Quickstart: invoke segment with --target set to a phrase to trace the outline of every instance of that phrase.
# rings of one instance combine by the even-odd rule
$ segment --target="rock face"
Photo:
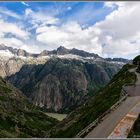
[[[72,106],[73,105],[77,104],[78,100],[80,103],[80,97],[81,99],[84,95],[86,91],[87,87],[87,81],[84,74],[79,71],[75,70],[74,70],[66,72],[69,75],[65,76],[62,71],[62,75],[58,76],[53,76],[55,75],[50,74],[44,77],[42,81],[36,86],[34,91],[32,95],[32,100],[37,104],[35,105],[46,106],[47,108],[51,108],[57,111],[63,108],[68,108]],[[76,78],[72,78],[71,75],[74,75],[75,77]],[[76,93],[78,94],[79,92],[79,95],[76,95]],[[80,93],[80,92],[82,92],[81,96]]]
[[[94,95],[97,90],[101,87],[105,85],[119,69],[116,65],[104,62],[92,63],[86,62],[86,63],[79,60],[70,60],[62,59],[56,58],[58,59],[51,59],[44,64],[36,65],[24,65],[20,70],[20,71],[15,74],[8,77],[7,78],[10,82],[14,84],[17,88],[21,89],[26,96],[35,104],[50,110],[52,111],[61,112],[66,112],[71,110],[82,103],[85,99],[91,95]]]
[[[11,58],[9,59],[5,59],[7,60],[2,59],[4,60],[1,59],[0,64],[0,76],[4,77],[9,76],[13,74],[14,74],[21,69],[21,68],[25,63],[23,60],[15,58]]]

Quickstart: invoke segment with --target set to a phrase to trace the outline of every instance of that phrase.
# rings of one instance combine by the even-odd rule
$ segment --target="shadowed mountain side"
[[[55,59],[48,60],[45,64],[33,65],[25,65],[21,68],[19,72],[6,78],[18,88],[22,90],[25,95],[32,100],[35,105],[38,105],[43,108],[51,111],[62,112],[68,112],[72,110],[83,103],[88,97],[95,94],[100,88],[101,87],[108,83],[109,81],[113,76],[119,69],[119,67],[115,64],[108,63],[104,62],[97,62],[99,63],[93,62],[85,62],[78,60],[72,60],[55,58]]]

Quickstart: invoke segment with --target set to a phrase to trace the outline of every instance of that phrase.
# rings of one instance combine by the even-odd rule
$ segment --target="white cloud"
[[[107,32],[113,35],[115,37],[113,38],[120,39],[124,38],[128,39],[135,35],[139,29],[140,22],[139,18],[140,18],[139,12],[140,14],[140,10],[139,8],[140,4],[138,3],[134,4],[134,3],[129,2],[130,3],[129,5],[127,4],[121,5],[118,9],[118,10],[113,11],[112,13],[108,15],[104,21],[97,23],[96,27],[97,26],[102,29],[103,32]],[[119,4],[120,5],[121,1]]]
[[[2,19],[0,19],[0,44],[4,44],[8,46],[10,46],[14,48],[21,48],[19,47],[23,48],[22,47],[25,43],[25,41],[29,38],[30,34],[30,33],[21,28],[20,26],[15,23],[11,23],[7,21],[5,21]]]
[[[5,9],[4,11],[0,10],[1,15],[0,16],[0,41],[6,42],[14,46],[21,47],[26,50],[32,52],[38,52],[43,50],[41,49],[55,49],[61,45],[62,45],[68,48],[75,48],[84,50],[90,52],[97,53],[102,56],[108,57],[124,57],[131,58],[140,53],[140,13],[140,3],[136,2],[105,2],[103,9],[94,10],[93,6],[88,4],[83,7],[83,8],[78,10],[61,23],[61,19],[55,17],[64,10],[65,12],[72,9],[68,5],[63,9],[56,6],[56,10],[53,9],[51,14],[50,9],[43,10],[40,8],[35,11],[29,8],[26,9],[22,20],[19,15],[9,10]],[[18,26],[17,23],[9,23],[8,21],[4,21],[3,15],[13,17],[20,20],[23,24],[27,26],[28,31],[26,31],[24,27]],[[103,14],[105,9],[112,11],[112,12],[99,22],[94,25],[89,26],[88,23],[94,20]],[[10,40],[9,36],[5,36],[8,34],[12,34],[12,38]],[[22,2],[23,5],[28,4]],[[29,38],[31,34],[31,38],[27,41]]]
[[[49,26],[40,27],[36,30],[37,36],[37,40],[40,42],[45,43],[48,47],[48,49],[52,49],[56,48],[61,45],[65,46],[66,47],[71,49],[72,48],[76,48],[92,52],[97,53],[101,55],[102,55],[102,48],[99,42],[98,37],[97,35],[100,33],[99,29],[97,29],[93,27],[85,29],[82,29],[80,25],[78,23],[72,22],[71,23],[67,23],[61,26],[62,27],[53,26],[47,27]]]
[[[9,33],[18,37],[18,38],[27,39],[29,38],[30,33],[22,29],[20,29],[22,28],[18,26],[14,23],[10,23],[2,20],[0,20],[0,34],[4,34],[4,35]]]
[[[36,27],[39,25],[46,24],[55,24],[59,22],[59,19],[52,16],[49,16],[49,13],[40,11],[36,11],[36,12],[28,8],[25,10],[25,16],[28,21],[33,25]]]
[[[26,2],[21,2],[22,4],[28,7],[29,7],[29,4],[25,3]]]
[[[16,38],[0,38],[0,44],[4,44],[8,46],[12,46],[14,48],[19,48],[20,45],[21,47],[24,43],[20,40]]]
[[[140,43],[136,44],[138,43],[134,44],[136,43],[132,43],[126,40],[113,40],[111,39],[106,42],[106,46],[104,47],[103,52],[104,56],[111,57],[109,56],[114,57],[127,57],[131,56],[133,57],[140,53]]]
[[[69,5],[69,7],[67,7],[67,10],[71,10],[72,9]]]
[[[139,29],[140,21],[140,7],[140,3],[136,2],[114,2],[109,4],[118,5],[118,9],[115,10],[105,18],[106,19],[96,24],[95,27],[100,29],[101,30],[101,34],[99,36],[100,42],[105,45],[103,48],[103,52],[104,56],[119,57],[134,57],[140,53],[140,43],[138,43],[138,40],[140,40],[140,27]],[[135,42],[136,43],[131,43],[131,42]]]
[[[33,44],[30,44],[32,45],[26,44],[25,43],[21,46],[20,47],[20,48],[27,51],[27,52],[34,53],[38,53],[43,49],[39,48],[41,47]]]
[[[29,45],[28,43],[23,42],[19,39],[13,37],[11,38],[2,38],[1,36],[0,40],[0,44],[5,44],[3,45],[9,46],[14,48],[26,50],[27,52],[34,53],[39,53],[40,51],[40,50],[39,46],[33,44]]]
[[[118,8],[117,8],[107,16],[106,16],[105,20],[101,21],[90,27],[86,29],[82,29],[80,25],[78,23],[74,22],[65,23],[61,26],[60,27],[54,26],[46,26],[38,27],[36,31],[37,37],[36,36],[37,41],[41,42],[47,45],[48,49],[52,49],[56,48],[61,45],[62,45],[68,48],[73,48],[73,47],[95,53],[97,53],[102,56],[109,57],[128,57],[126,58],[133,57],[140,53],[140,27],[139,29],[140,21],[140,14],[139,16],[140,11],[139,6],[140,8],[140,4],[136,2],[109,2],[105,5],[112,8],[114,6],[118,6]]]
[[[108,2],[104,2],[104,7],[110,8],[114,8],[116,5],[116,3],[114,2],[106,1]]]

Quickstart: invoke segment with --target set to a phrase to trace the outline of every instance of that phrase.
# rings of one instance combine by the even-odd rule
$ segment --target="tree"
[[[139,74],[140,72],[140,63],[139,61],[137,68],[136,72],[137,71]]]

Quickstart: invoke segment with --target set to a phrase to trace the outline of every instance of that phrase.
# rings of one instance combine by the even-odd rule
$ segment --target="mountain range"
[[[36,105],[41,107],[44,110],[54,112],[58,112],[65,113],[69,112],[74,109],[78,106],[82,104],[85,100],[96,94],[98,90],[109,82],[111,78],[115,75],[124,64],[130,62],[129,60],[120,58],[109,59],[105,59],[93,53],[89,53],[82,50],[75,49],[75,48],[71,49],[67,49],[61,46],[57,50],[49,51],[45,50],[38,54],[29,53],[24,50],[18,49],[13,49],[12,47],[8,47],[4,45],[0,45],[0,55],[1,59],[0,64],[0,75],[11,83],[23,92],[27,96],[30,101]]]
[[[51,55],[62,55],[71,54],[80,56],[85,57],[92,57],[96,58],[99,57],[97,54],[85,52],[85,51],[74,49],[76,48],[70,49],[66,49],[65,47],[61,46],[56,50],[49,51],[45,50],[38,54],[36,54],[30,53],[24,50],[20,49],[18,49],[6,46],[3,44],[1,44],[0,47],[0,54],[3,55],[4,55],[5,52],[5,55],[10,57],[15,56],[30,57],[37,57]]]
[[[7,58],[13,58],[11,57],[24,59],[27,58],[25,59],[29,58],[28,59],[34,58],[35,59],[40,58],[45,59],[46,57],[46,59],[54,57],[63,58],[75,59],[86,60],[102,61],[105,60],[111,62],[119,62],[126,63],[130,62],[130,60],[122,58],[105,58],[105,59],[101,57],[97,54],[86,52],[82,50],[74,49],[76,48],[70,49],[68,49],[62,46],[59,47],[55,50],[49,51],[45,50],[40,53],[36,54],[30,53],[22,49],[19,49],[11,47],[6,46],[3,44],[1,44],[0,47],[0,57],[2,58],[6,57]]]

